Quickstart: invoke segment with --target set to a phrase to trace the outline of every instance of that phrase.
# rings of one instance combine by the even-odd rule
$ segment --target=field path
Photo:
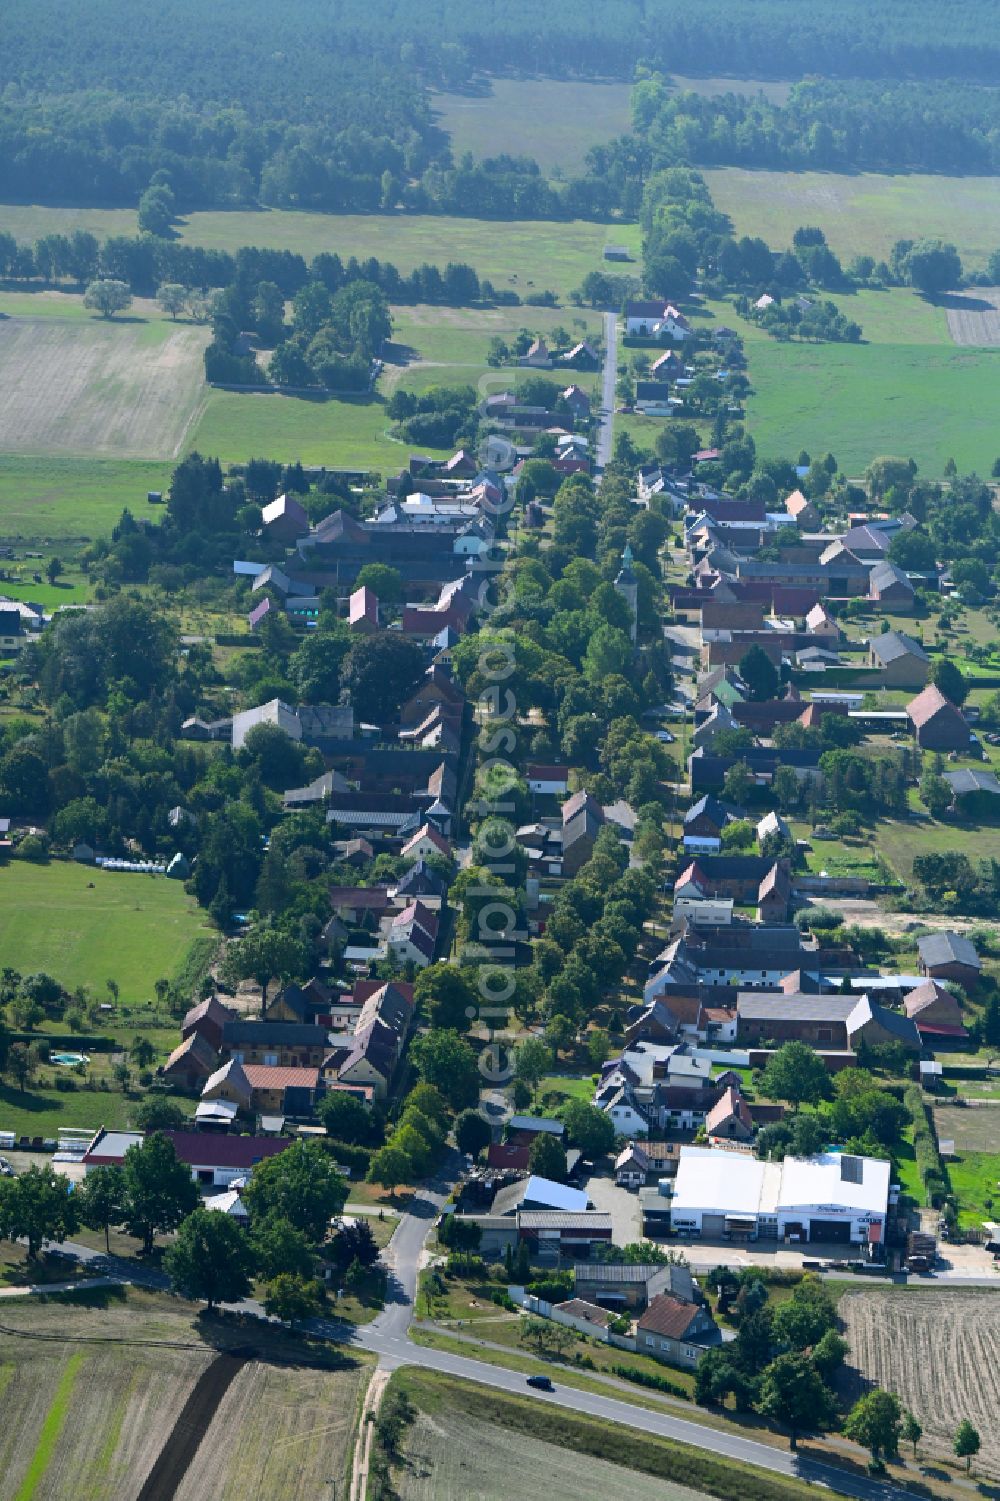
[[[356,1438],[349,1495],[349,1501],[364,1501],[367,1494],[370,1462],[376,1416],[391,1375],[390,1370],[378,1366],[373,1374],[365,1396]]]

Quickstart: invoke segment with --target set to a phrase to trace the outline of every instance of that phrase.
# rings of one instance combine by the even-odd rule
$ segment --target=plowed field
[[[851,1347],[850,1363],[858,1369],[858,1389],[865,1382],[893,1391],[914,1413],[924,1429],[922,1448],[931,1455],[950,1456],[955,1429],[967,1418],[981,1434],[982,1450],[975,1463],[979,1473],[1000,1479],[1000,1368],[996,1357],[1000,1344],[1000,1294],[985,1290],[866,1290],[845,1294],[838,1306]]]

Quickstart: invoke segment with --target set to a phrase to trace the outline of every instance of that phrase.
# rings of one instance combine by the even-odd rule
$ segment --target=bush
[[[666,1378],[637,1368],[616,1364],[611,1369],[613,1374],[620,1378],[651,1389],[661,1391],[684,1400],[690,1400],[690,1393],[682,1387]]]
[[[324,1145],[337,1164],[351,1169],[352,1175],[362,1178],[367,1174],[372,1156],[372,1149],[335,1140],[326,1140]]]
[[[574,1286],[574,1279],[572,1273],[555,1273],[549,1277],[529,1283],[526,1287],[526,1292],[546,1302],[557,1303],[564,1301],[573,1294]]]

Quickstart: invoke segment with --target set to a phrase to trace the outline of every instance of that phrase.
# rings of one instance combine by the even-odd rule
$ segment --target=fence
[[[569,1314],[547,1301],[528,1294],[523,1287],[512,1286],[507,1289],[512,1301],[534,1315],[575,1330],[579,1333],[616,1347],[636,1353],[637,1343],[634,1337],[614,1334],[605,1327],[574,1315]]]

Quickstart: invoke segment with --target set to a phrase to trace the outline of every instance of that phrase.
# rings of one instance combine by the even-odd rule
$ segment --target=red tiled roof
[[[638,1330],[661,1335],[668,1338],[682,1339],[699,1312],[698,1308],[693,1304],[684,1302],[670,1295],[660,1294],[653,1298],[645,1312],[638,1322]]]
[[[320,1070],[315,1067],[287,1066],[259,1064],[243,1064],[243,1070],[252,1089],[282,1089],[290,1087],[300,1087],[315,1089],[318,1085]]]
[[[262,1159],[275,1155],[292,1144],[290,1140],[279,1138],[224,1135],[211,1132],[192,1132],[171,1131],[162,1133],[173,1143],[178,1158],[189,1166],[205,1166],[249,1168]]]

